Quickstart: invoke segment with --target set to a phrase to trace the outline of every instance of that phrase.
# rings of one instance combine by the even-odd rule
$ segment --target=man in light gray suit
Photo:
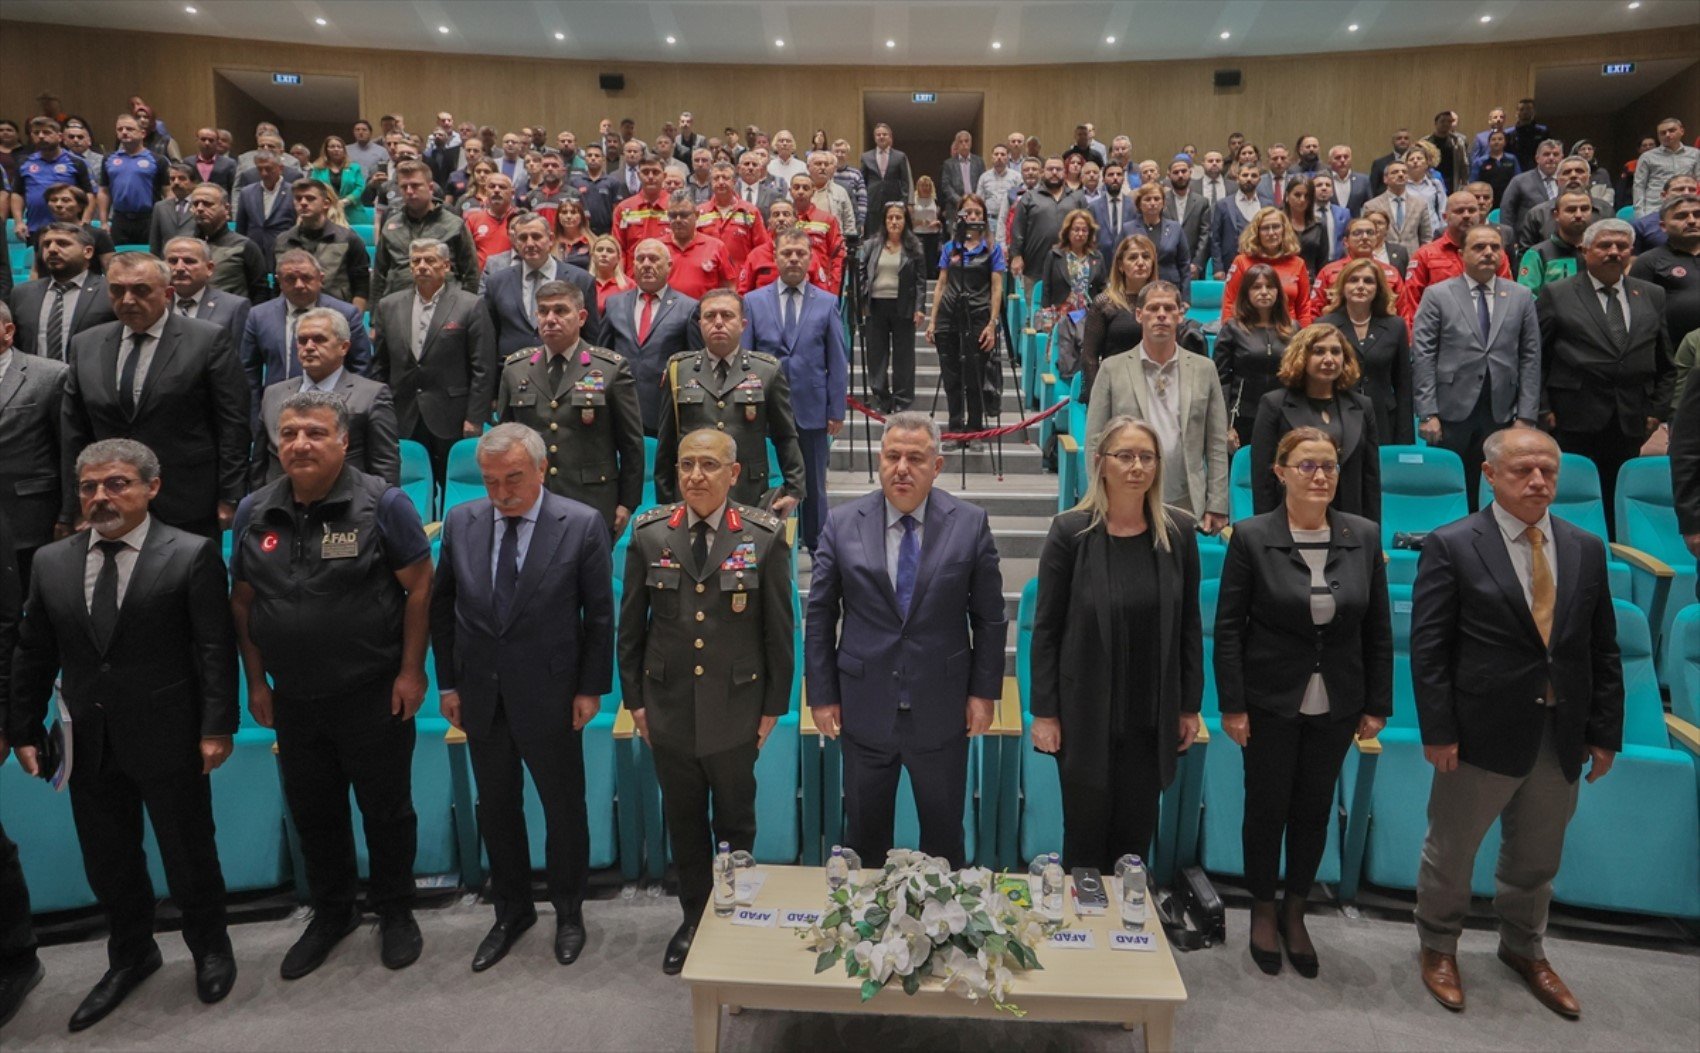
[[[1466,231],[1463,249],[1464,274],[1439,283],[1427,291],[1415,316],[1413,342],[1413,404],[1423,440],[1458,453],[1464,462],[1468,500],[1475,509],[1485,438],[1513,422],[1535,426],[1540,402],[1542,355],[1539,324],[1533,295],[1522,285],[1497,275],[1506,251],[1498,227],[1484,223]]]
[[[343,368],[352,338],[347,319],[335,308],[315,307],[304,313],[295,326],[296,352],[303,375],[278,381],[265,389],[261,411],[262,429],[255,442],[250,474],[254,490],[285,475],[279,452],[278,424],[283,405],[291,396],[308,391],[320,391],[341,396],[348,408],[346,462],[353,467],[399,486],[400,460],[395,411],[389,390],[384,384],[357,375]]]
[[[1383,174],[1387,191],[1366,203],[1366,207],[1377,206],[1393,220],[1387,234],[1387,242],[1399,244],[1412,254],[1435,237],[1433,214],[1427,203],[1415,195],[1407,192],[1408,169],[1402,161],[1393,161],[1385,167]]]
[[[1117,416],[1130,416],[1149,424],[1158,434],[1165,465],[1164,501],[1180,506],[1198,519],[1202,532],[1215,535],[1227,524],[1229,504],[1228,418],[1216,368],[1209,358],[1181,351],[1175,339],[1184,311],[1176,285],[1159,279],[1144,287],[1137,298],[1134,315],[1143,328],[1143,343],[1104,362],[1095,382],[1087,420],[1087,460],[1090,465],[1107,425]]]
[[[10,310],[0,302],[0,512],[9,527],[23,583],[27,588],[30,565],[36,549],[55,539],[55,526],[63,497],[60,452],[61,404],[69,367],[61,362],[22,352],[12,346],[15,330]]]
[[[230,333],[233,346],[240,346],[252,303],[246,298],[210,286],[214,263],[211,251],[205,242],[193,236],[174,237],[166,244],[163,257],[171,271],[172,298],[171,309],[172,313],[211,322],[225,328]]]

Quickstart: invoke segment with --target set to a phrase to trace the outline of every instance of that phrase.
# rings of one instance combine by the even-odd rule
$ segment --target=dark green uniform
[[[686,917],[694,922],[708,900],[714,842],[726,841],[735,849],[751,850],[755,835],[755,770],[758,725],[763,716],[781,716],[789,710],[796,654],[792,561],[780,518],[728,501],[702,567],[694,560],[688,510],[682,503],[650,509],[635,519],[624,575],[618,637],[618,659],[625,707],[644,710]]]
[[[1537,293],[1543,286],[1575,275],[1581,267],[1581,250],[1579,246],[1572,246],[1555,235],[1538,245],[1532,247],[1525,252],[1520,262],[1517,281]]]
[[[655,468],[656,496],[663,503],[680,500],[676,470],[677,448],[680,438],[703,427],[727,432],[735,440],[742,469],[729,497],[732,502],[757,507],[769,507],[774,490],[801,500],[805,491],[805,467],[790,403],[789,388],[782,364],[773,356],[741,348],[728,357],[725,379],[719,379],[714,357],[705,350],[682,352],[672,357],[662,379],[668,398],[659,424]],[[769,479],[768,440],[774,444],[783,479]]]
[[[525,424],[540,433],[548,448],[547,486],[552,492],[584,503],[601,513],[612,531],[617,505],[635,512],[642,502],[645,458],[643,432],[635,381],[628,362],[621,355],[582,340],[564,358],[558,377],[551,381],[546,347],[524,349],[506,358],[497,395],[497,419]]]

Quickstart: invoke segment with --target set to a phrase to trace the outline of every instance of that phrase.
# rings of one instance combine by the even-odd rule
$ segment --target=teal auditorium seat
[[[1636,217],[1634,206],[1623,206],[1617,210],[1616,215],[1617,219],[1628,221],[1633,221]]]
[[[1676,614],[1664,644],[1663,680],[1669,687],[1672,714],[1692,724],[1700,724],[1700,603],[1689,603]]]
[[[1669,457],[1641,457],[1626,461],[1619,472],[1615,496],[1617,540],[1649,554],[1670,567],[1674,575],[1669,581],[1670,594],[1685,598],[1696,594],[1696,560],[1686,547],[1676,521]],[[1662,618],[1653,622],[1655,654],[1662,654],[1663,642],[1670,634],[1679,604],[1666,603]],[[1643,575],[1636,579],[1636,603],[1651,614],[1657,580]]]
[[[1230,465],[1230,510],[1229,519],[1231,523],[1236,523],[1255,514],[1251,474],[1251,451],[1249,445],[1242,445],[1233,455]]]
[[[9,837],[17,844],[23,872],[31,894],[31,910],[37,913],[77,909],[93,906],[95,897],[87,882],[73,820],[68,791],[56,794],[47,783],[26,774],[16,762],[0,766],[0,821]],[[166,894],[162,885],[157,891],[162,898]]]
[[[1213,280],[1197,279],[1190,282],[1190,294],[1192,299],[1186,312],[1187,318],[1197,321],[1201,326],[1220,320],[1225,282]]]
[[[1380,447],[1380,465],[1382,488],[1382,548],[1389,554],[1388,584],[1410,584],[1415,578],[1418,552],[1394,548],[1394,537],[1400,533],[1423,534],[1469,514],[1462,461],[1457,454],[1439,447],[1388,445]]]
[[[400,486],[413,503],[422,521],[428,523],[435,520],[435,482],[429,457],[424,445],[416,441],[403,439],[400,443],[401,473]]]
[[[457,441],[450,449],[446,462],[446,476],[441,514],[446,516],[450,509],[462,503],[483,498],[486,494],[476,460],[476,439],[466,438]]]
[[[1578,807],[1566,834],[1563,860],[1554,884],[1554,897],[1560,902],[1576,906],[1687,918],[1700,917],[1700,781],[1695,754],[1672,743],[1655,674],[1653,644],[1646,619],[1635,605],[1619,600],[1613,602],[1624,673],[1625,701],[1622,749],[1605,779],[1580,786]]]

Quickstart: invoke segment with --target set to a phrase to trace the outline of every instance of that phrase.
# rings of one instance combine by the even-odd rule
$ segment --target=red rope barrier
[[[1069,404],[1071,397],[1066,396],[1050,407],[1022,421],[1003,427],[970,432],[946,432],[941,435],[942,441],[977,441],[1005,435],[1028,428],[1056,414]],[[853,398],[847,396],[847,404],[853,409],[872,420],[884,423],[887,416]]]

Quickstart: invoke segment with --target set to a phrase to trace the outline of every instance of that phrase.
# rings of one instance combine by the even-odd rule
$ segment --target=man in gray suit
[[[963,197],[974,191],[985,168],[984,160],[972,151],[972,136],[967,130],[956,132],[950,154],[941,166],[938,191],[941,220],[948,225],[952,222]]]
[[[499,368],[493,327],[481,298],[449,281],[452,253],[447,245],[435,239],[417,239],[409,246],[410,287],[387,295],[378,305],[379,344],[374,355],[373,378],[392,386],[400,436],[420,442],[427,449],[439,487],[444,485],[448,450],[460,439],[479,436],[489,416]]]
[[[1175,156],[1168,170],[1169,185],[1166,190],[1163,218],[1179,221],[1187,244],[1192,250],[1191,278],[1208,277],[1208,263],[1211,253],[1210,235],[1211,217],[1209,204],[1201,193],[1191,190],[1192,163],[1188,155],[1180,154]],[[1106,265],[1113,265],[1113,249],[1112,254],[1106,257]]]
[[[400,483],[400,459],[395,411],[389,390],[383,383],[358,376],[344,367],[352,336],[347,319],[337,310],[318,306],[304,313],[295,327],[296,355],[302,368],[302,376],[281,380],[267,387],[262,397],[260,434],[256,436],[251,469],[252,487],[256,489],[285,475],[278,449],[278,417],[287,398],[306,391],[320,391],[341,396],[348,408],[346,463],[368,474],[382,478],[394,487]]]
[[[1520,231],[1524,214],[1538,204],[1556,199],[1559,190],[1556,175],[1565,150],[1563,144],[1556,140],[1546,140],[1539,145],[1535,155],[1535,167],[1520,173],[1511,179],[1501,197],[1500,208],[1500,222],[1508,226],[1515,232]],[[1513,251],[1514,246],[1506,246],[1507,252]]]
[[[189,164],[173,163],[168,170],[168,193],[154,205],[149,228],[149,252],[160,257],[168,240],[175,237],[194,234],[196,228],[194,215],[189,206],[189,195],[195,185],[200,181],[196,172]]]
[[[1542,355],[1539,324],[1532,294],[1521,285],[1498,275],[1506,250],[1498,228],[1484,223],[1466,231],[1463,248],[1464,274],[1441,282],[1427,291],[1415,316],[1412,348],[1413,402],[1423,440],[1456,452],[1463,459],[1469,503],[1475,509],[1485,438],[1515,421],[1534,427],[1540,404]]]
[[[13,347],[14,325],[9,308],[0,303],[0,514],[9,526],[20,574],[26,587],[35,550],[64,533],[55,529],[63,496],[60,454],[60,410],[68,369],[64,363],[21,352]]]
[[[240,346],[252,304],[246,298],[211,287],[210,282],[213,271],[213,257],[210,249],[203,240],[190,236],[172,238],[166,245],[163,258],[170,269],[173,294],[171,308],[173,313],[210,322],[224,327],[231,337],[233,346]]]
[[[735,196],[756,208],[761,213],[764,224],[769,221],[769,210],[772,203],[782,197],[767,180],[765,168],[760,156],[753,151],[747,151],[738,161],[739,177],[734,190]]]
[[[10,305],[16,329],[15,342],[22,351],[59,361],[68,361],[68,349],[73,336],[115,319],[103,277],[90,271],[94,251],[92,238],[84,228],[74,224],[54,222],[41,231],[37,245],[45,277],[20,284],[11,292]]]
[[[698,319],[698,301],[671,288],[667,283],[672,261],[666,245],[658,239],[645,239],[633,249],[635,287],[608,298],[596,344],[610,349],[630,362],[638,392],[645,435],[656,435],[666,401],[663,395],[663,375],[668,362],[679,352],[700,350],[703,345]]]

